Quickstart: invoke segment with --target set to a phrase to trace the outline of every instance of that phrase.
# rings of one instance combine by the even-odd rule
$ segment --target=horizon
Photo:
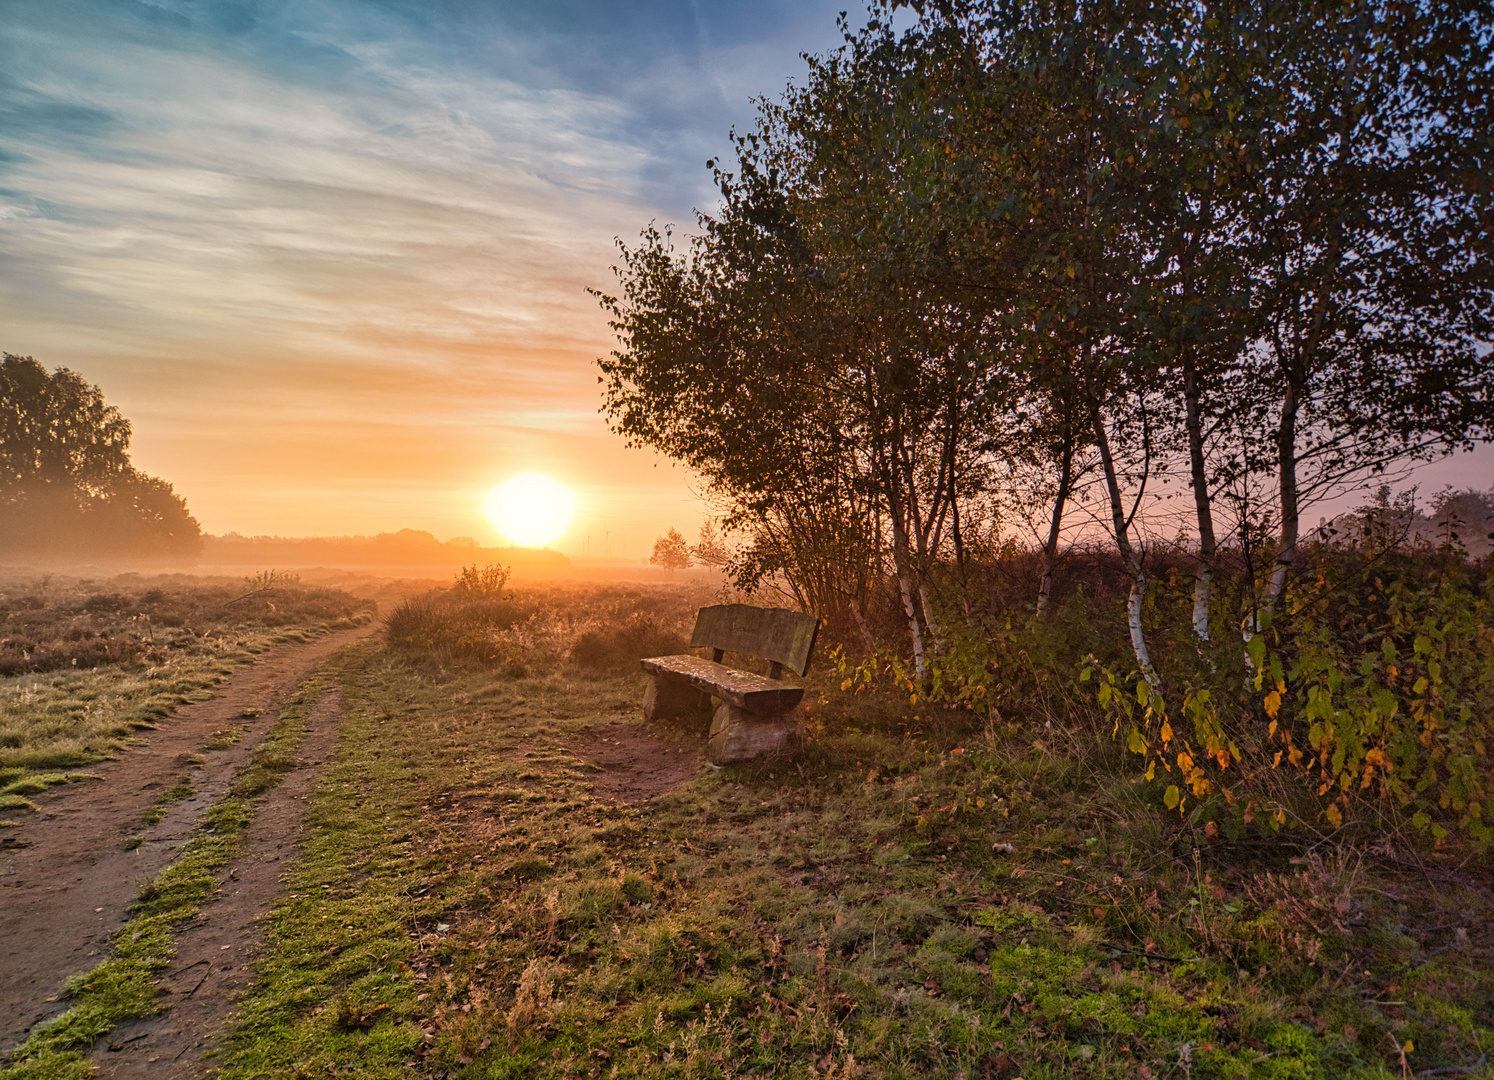
[[[584,289],[610,289],[615,236],[630,242],[651,219],[687,230],[717,196],[704,162],[727,151],[729,130],[751,123],[754,94],[775,97],[806,68],[799,56],[837,43],[834,3],[653,3],[623,11],[604,4],[387,6],[340,0],[271,9],[228,3],[148,8],[82,1],[11,5],[4,33],[8,79],[0,94],[10,119],[0,137],[0,314],[9,329],[3,349],[79,373],[132,422],[134,464],[171,483],[209,534],[356,535],[410,527],[501,542],[482,505],[489,490],[519,472],[541,471],[575,491],[580,506],[556,548],[582,555],[589,530],[638,557],[670,526],[692,535],[708,512],[688,471],[611,434],[601,416],[594,361],[614,347],[602,311]]]

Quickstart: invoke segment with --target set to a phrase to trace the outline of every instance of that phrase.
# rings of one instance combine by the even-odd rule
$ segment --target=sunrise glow
[[[527,547],[545,546],[559,538],[570,524],[576,505],[576,496],[567,487],[547,477],[537,474],[525,474],[510,479],[489,493],[486,505],[487,513],[499,530],[514,544]]]

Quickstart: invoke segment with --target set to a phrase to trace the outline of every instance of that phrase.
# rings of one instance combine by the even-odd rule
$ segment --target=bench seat
[[[692,655],[682,654],[640,660],[641,668],[648,674],[685,682],[703,692],[759,716],[778,716],[791,711],[803,698],[804,688],[795,686],[751,672],[740,670]]]

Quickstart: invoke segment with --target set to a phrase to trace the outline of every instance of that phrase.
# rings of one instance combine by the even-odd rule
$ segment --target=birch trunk
[[[1281,522],[1278,549],[1263,604],[1265,610],[1272,610],[1283,592],[1299,538],[1299,514],[1295,446],[1295,432],[1299,403],[1299,394],[1296,379],[1289,379],[1283,398],[1282,411],[1277,438]]]
[[[1217,547],[1212,518],[1211,500],[1204,451],[1199,387],[1196,368],[1190,359],[1184,369],[1185,422],[1189,447],[1192,489],[1194,497],[1199,538],[1198,563],[1195,581],[1192,623],[1196,636],[1203,641],[1210,641],[1209,624],[1212,582],[1215,570]]]
[[[859,602],[854,596],[849,598],[848,605],[850,611],[867,648],[868,655],[875,656],[877,652],[877,646],[875,638],[871,632]]]
[[[934,518],[939,509],[945,477],[941,475],[939,487],[934,494],[934,503],[927,518],[921,513],[911,460],[903,466],[903,474],[906,485],[906,521],[911,523],[913,547],[910,559],[913,583],[922,611],[923,620],[936,656],[946,653],[946,641],[940,621],[934,612],[928,580],[928,569],[931,563],[931,552],[937,541],[937,535],[931,540],[931,533],[935,529]],[[908,543],[905,523],[905,548]]]
[[[917,577],[917,589],[925,623],[928,628],[935,654],[941,656],[947,652],[947,645],[941,622],[935,614],[927,577],[920,567]]]
[[[1151,663],[1145,638],[1141,615],[1147,582],[1143,562],[1137,549],[1131,544],[1121,492],[1104,422],[1097,403],[1091,402],[1091,420],[1105,478],[1112,514],[1113,530],[1117,545],[1132,581],[1127,606],[1129,636],[1134,655],[1144,679],[1154,691],[1161,691],[1160,679]]]
[[[922,685],[927,680],[927,667],[923,635],[919,620],[911,571],[909,547],[905,529],[895,512],[892,519],[894,562],[905,614],[908,620],[911,642],[914,654],[916,680]]]

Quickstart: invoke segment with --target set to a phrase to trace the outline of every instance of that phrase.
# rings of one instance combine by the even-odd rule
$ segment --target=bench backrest
[[[757,656],[773,662],[775,678],[780,665],[802,676],[807,670],[818,627],[818,621],[815,617],[786,609],[756,607],[739,603],[701,608],[698,614],[691,641],[691,647],[708,647],[718,651],[730,651]]]

